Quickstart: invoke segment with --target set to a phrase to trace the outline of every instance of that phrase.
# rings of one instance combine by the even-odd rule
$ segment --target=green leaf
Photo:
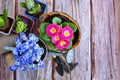
[[[26,4],[24,2],[20,2],[20,6],[24,8],[26,8]]]
[[[73,40],[74,40],[74,36],[70,39]]]
[[[44,36],[46,42],[50,42],[51,41],[50,37],[46,34]]]
[[[71,39],[70,44],[67,48],[67,49],[71,49],[72,47],[72,41]]]
[[[51,41],[50,37],[46,34],[40,34],[39,36],[42,40],[46,42],[50,42]]]
[[[8,16],[8,9],[4,9],[3,14],[4,20],[5,18],[5,21]]]
[[[51,42],[50,41],[50,46],[51,50],[56,51],[57,51],[57,49],[53,43]]]
[[[16,21],[22,21],[20,17],[16,17]]]
[[[49,23],[43,23],[40,25],[40,29],[42,33],[46,33],[46,27],[47,27]]]
[[[58,17],[54,17],[52,20],[52,23],[55,24],[61,24],[62,20]]]
[[[0,28],[5,26],[5,21],[1,15],[0,18]]]
[[[44,41],[44,34],[40,34],[39,37],[41,39]]]
[[[77,30],[77,26],[75,24],[71,23],[69,23],[69,25],[72,29],[75,33]]]
[[[63,27],[68,26],[70,24],[68,22],[64,22],[60,25]]]

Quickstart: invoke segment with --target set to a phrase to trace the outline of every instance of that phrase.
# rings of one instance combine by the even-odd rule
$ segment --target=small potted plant
[[[71,71],[76,67],[78,63],[73,64],[72,62],[72,58],[74,53],[70,51],[72,50],[70,49],[73,49],[79,45],[80,41],[80,34],[81,36],[80,30],[80,26],[78,24],[72,17],[65,13],[61,12],[52,12],[50,13],[41,15],[40,18],[40,27],[36,27],[34,30],[34,33],[42,39],[47,45],[48,49],[54,53],[60,53],[64,55],[62,56],[53,57],[56,62],[57,62],[58,66],[56,66],[56,70],[62,77],[63,75],[64,70],[63,72],[64,69],[67,73],[71,73],[69,72]],[[55,54],[54,56],[56,56]],[[69,57],[70,56],[72,57]]]
[[[18,15],[16,18],[14,27],[13,27],[12,31],[16,33],[24,32],[28,34],[32,31],[34,25],[34,21],[31,19],[27,17],[22,15]]]
[[[3,10],[3,14],[0,14],[0,33],[7,35],[9,35],[13,26],[14,20],[13,18],[9,17],[8,16],[8,11],[9,10],[5,9]]]
[[[44,40],[46,43],[50,51],[51,50],[57,52],[59,52],[69,50],[74,48],[79,44],[80,40],[80,28],[77,22],[72,18],[68,15],[64,13],[60,12],[53,12],[49,14],[46,14],[40,17],[41,18],[40,21],[40,26],[41,27],[37,28],[38,33],[37,33],[40,38]],[[45,15],[45,19],[44,17]]]
[[[26,8],[25,13],[25,14],[35,20],[39,20],[39,16],[45,12],[46,12],[46,4],[42,2],[41,2],[38,0],[25,0],[25,2],[21,2],[20,5],[21,7]]]
[[[35,34],[31,33],[28,35],[28,38],[25,33],[21,32],[18,38],[16,38],[15,43],[16,46],[15,47],[5,46],[4,48],[5,50],[9,50],[12,51],[12,58],[10,54],[9,56],[8,54],[8,58],[11,58],[11,60],[15,60],[11,62],[9,61],[7,61],[10,66],[10,70],[13,71],[14,71],[19,68],[22,70],[24,70],[24,71],[28,69],[29,68],[34,69],[32,70],[37,70],[38,67],[43,68],[45,67],[45,63],[44,62],[47,55],[47,48],[44,42],[37,37],[36,36]]]

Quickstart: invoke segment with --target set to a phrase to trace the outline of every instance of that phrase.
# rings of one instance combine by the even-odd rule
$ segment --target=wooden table
[[[67,73],[62,77],[56,72],[55,67],[56,65],[51,56],[47,59],[46,64],[46,68],[35,71],[30,70],[25,72],[18,70],[15,72],[10,72],[7,67],[5,63],[5,54],[1,55],[0,56],[0,80],[37,80],[35,79],[42,80],[120,80],[120,0],[40,0],[48,4],[48,7],[47,12],[60,11],[65,12],[72,16],[75,20],[77,20],[80,26],[82,34],[80,46],[79,46],[74,50],[75,54],[74,58],[74,62],[78,62],[79,64],[71,74],[67,74]],[[14,19],[17,14],[24,14],[24,9],[20,7],[19,3],[24,0],[0,0],[0,12],[2,12],[5,7],[9,9],[9,16],[12,16]],[[0,53],[6,52],[3,50],[3,46],[7,44],[11,45],[13,42],[15,35],[6,36],[0,35]]]

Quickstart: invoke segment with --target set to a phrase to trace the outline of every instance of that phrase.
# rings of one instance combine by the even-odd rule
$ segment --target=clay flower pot
[[[76,32],[72,35],[74,35],[74,39],[72,45],[73,46],[69,49],[74,49],[75,48],[79,45],[80,41],[80,39],[81,33],[79,24],[70,16],[68,14],[61,12],[52,12],[48,14],[44,14],[39,17],[40,21],[40,24],[48,22],[46,23],[52,23],[52,19],[55,17],[57,17],[61,18],[63,22],[69,22],[75,24],[77,28]],[[42,33],[39,27],[37,27],[34,29],[34,33],[38,36],[42,34]],[[54,51],[50,46],[48,43],[46,43],[48,47],[48,48],[50,51]],[[56,51],[59,52],[63,52],[64,50],[60,51]]]
[[[44,13],[46,12],[47,5],[45,3],[38,1],[40,0],[35,0],[36,3],[41,5],[42,9],[42,11],[35,14],[33,14],[33,15],[28,13],[26,9],[25,11],[25,15],[26,15],[31,18],[37,21],[39,20],[39,16]]]
[[[32,20],[32,19],[22,15],[18,15],[18,16],[22,21],[23,22],[27,25],[27,28],[25,33],[28,34],[31,32],[32,32],[32,30],[34,26],[34,20]],[[16,32],[15,27],[15,26],[14,24],[14,28],[13,26],[12,31],[15,33],[17,33],[19,32]],[[16,25],[17,21],[15,19],[15,23]]]
[[[10,17],[9,16],[6,20],[6,25],[4,27],[0,28],[0,33],[5,35],[9,35],[11,33],[11,29],[12,29],[14,23],[14,19]],[[0,15],[2,15],[1,13]]]

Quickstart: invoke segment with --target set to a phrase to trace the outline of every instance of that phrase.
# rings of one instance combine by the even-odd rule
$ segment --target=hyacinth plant
[[[20,17],[16,17],[16,18],[15,31],[18,33],[22,32],[26,32],[27,28],[27,24],[22,21]]]
[[[11,67],[10,65],[10,70],[13,71],[17,69],[17,68],[21,68],[20,69],[25,71],[26,70],[28,69],[26,68],[32,68],[33,70],[37,70],[38,67],[43,68],[45,67],[45,65],[43,61],[42,62],[41,57],[44,53],[44,49],[43,47],[39,47],[41,46],[37,43],[39,40],[38,36],[37,38],[33,33],[30,33],[28,37],[27,37],[25,33],[22,32],[21,31],[20,36],[19,38],[16,38],[15,42],[16,46],[12,51],[13,54],[15,58],[14,59],[14,63]]]
[[[25,2],[21,2],[20,5],[21,7],[26,8],[28,13],[31,14],[35,14],[42,11],[42,9],[41,5],[35,2],[35,0],[25,0]]]
[[[40,32],[41,30],[40,38],[42,39],[50,46],[51,50],[55,51],[68,50],[72,48],[72,44],[74,39],[74,34],[77,30],[77,28],[75,24],[68,22],[63,22],[61,18],[57,17],[55,17],[52,19],[52,23],[42,23],[40,26]]]

